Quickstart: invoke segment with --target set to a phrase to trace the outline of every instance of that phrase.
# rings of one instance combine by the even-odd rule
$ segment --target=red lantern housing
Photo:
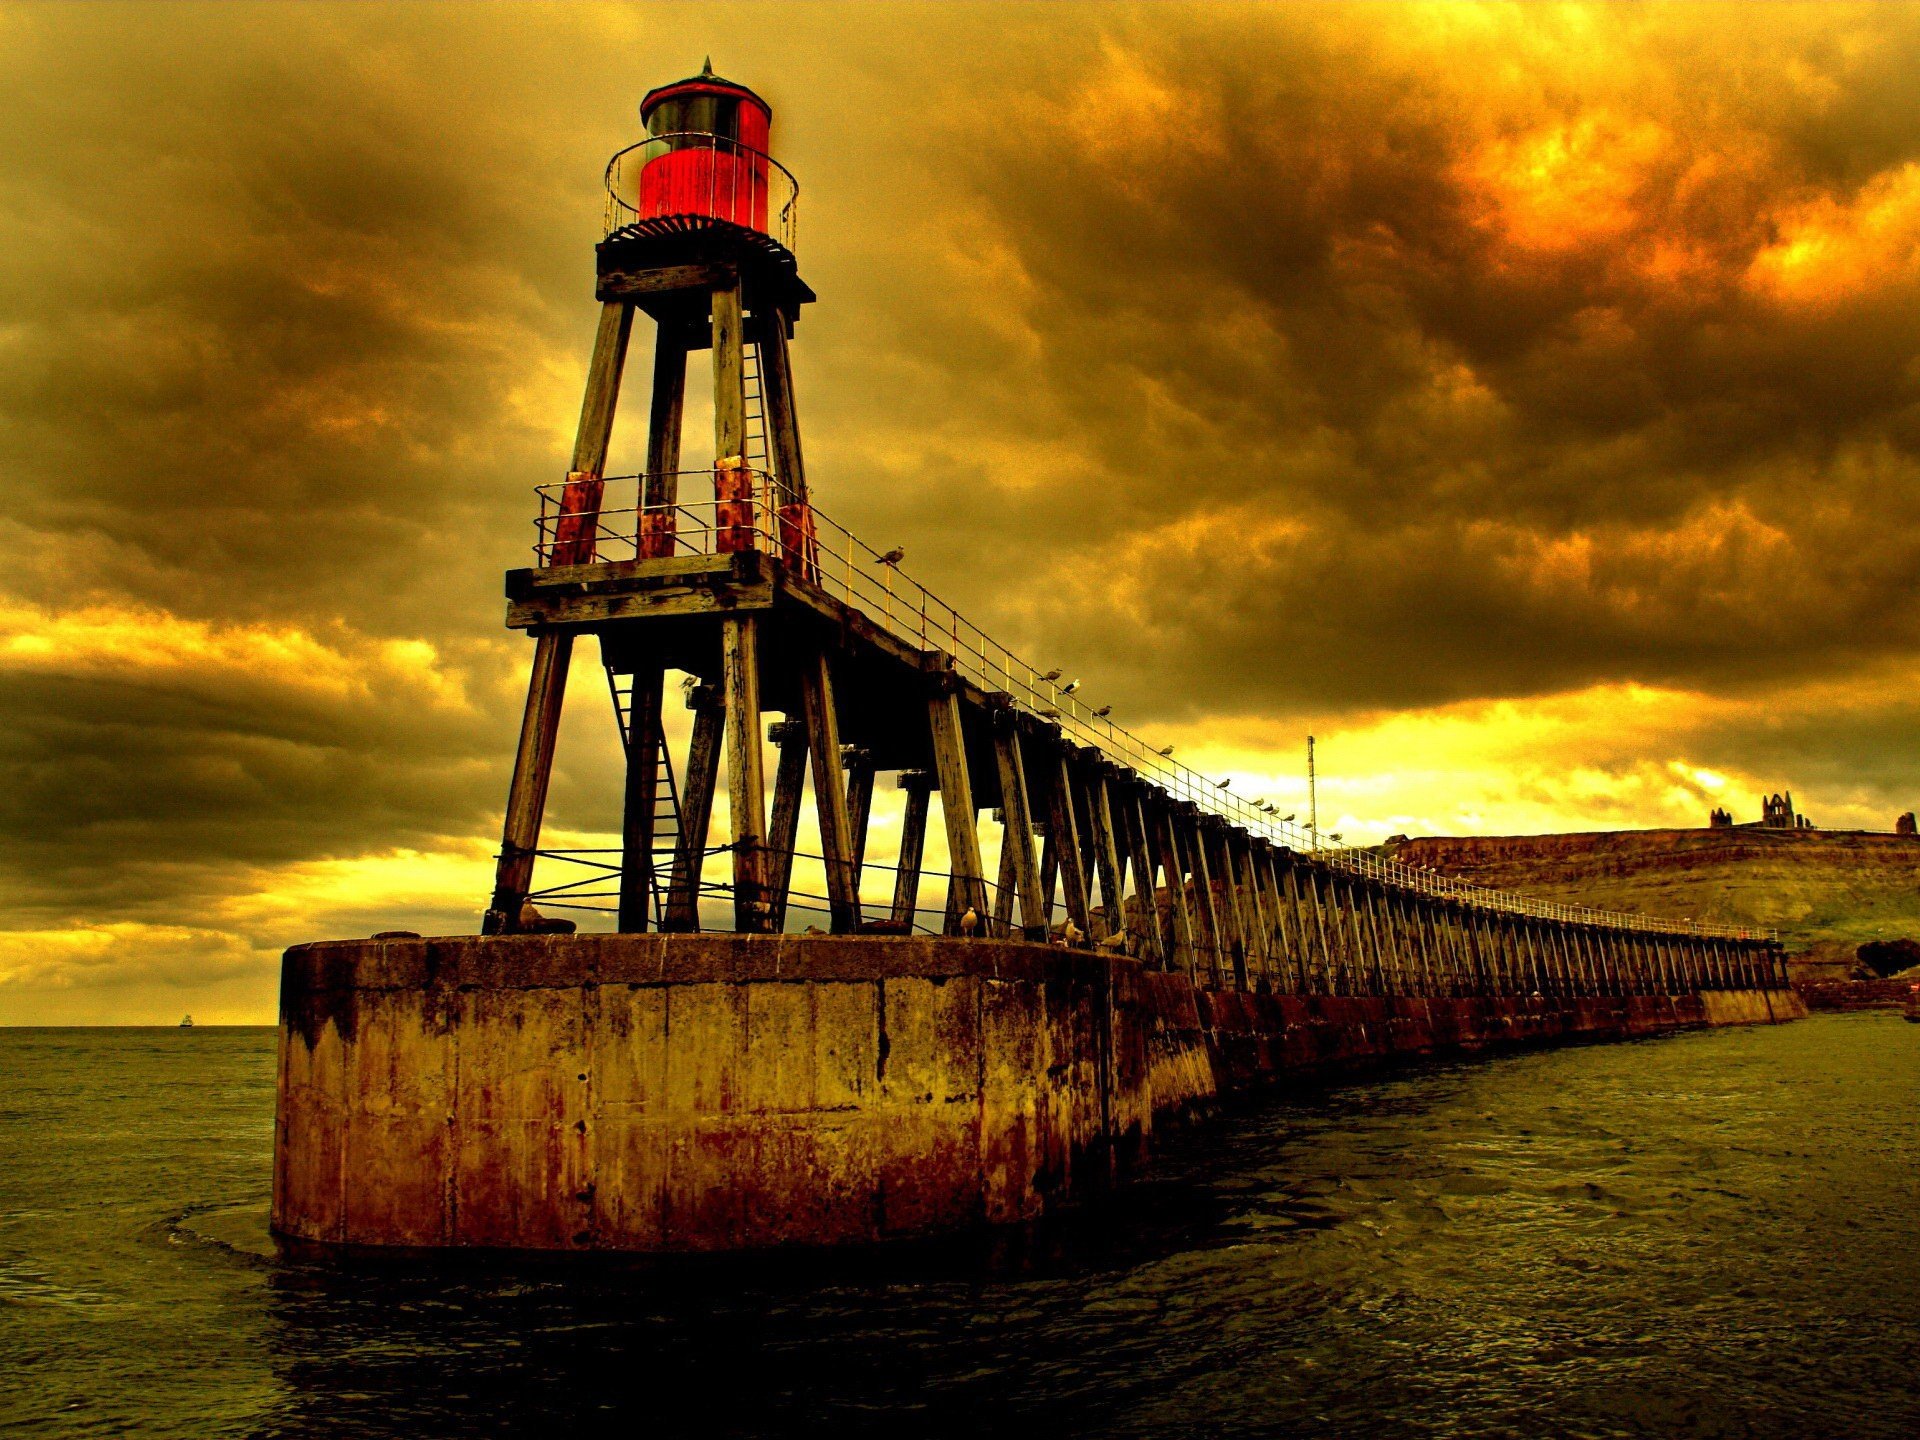
[[[709,61],[700,75],[651,90],[642,100],[639,114],[647,130],[634,205],[639,221],[670,217],[729,223],[769,233],[770,106],[749,88],[714,75]]]

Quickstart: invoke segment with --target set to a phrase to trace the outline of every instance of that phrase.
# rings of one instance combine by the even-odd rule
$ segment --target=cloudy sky
[[[1900,6],[694,7],[0,7],[0,764],[0,1023],[271,1019],[280,947],[378,928],[470,929],[485,898],[529,645],[501,628],[500,571],[525,561],[533,487],[564,472],[595,315],[590,278],[605,156],[636,137],[639,95],[712,59],[774,103],[776,151],[801,178],[801,268],[819,293],[794,350],[810,470],[821,505],[1033,660],[1067,666],[1137,730],[1293,809],[1304,792],[1304,735],[1320,736],[1322,825],[1353,838],[1694,824],[1785,785],[1821,824],[1883,828],[1919,799],[1920,596],[1920,10]],[[617,823],[616,740],[590,654],[566,731],[551,817],[556,836],[596,837]],[[635,470],[644,438],[634,423],[616,433],[614,468]]]

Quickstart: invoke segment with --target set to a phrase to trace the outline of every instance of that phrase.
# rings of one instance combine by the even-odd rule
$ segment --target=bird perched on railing
[[[1057,681],[1063,672],[1060,668],[1056,668],[1047,672],[1040,677],[1043,681],[1050,682]]]
[[[1060,688],[1062,694],[1072,694],[1081,686],[1081,680],[1076,678]]]
[[[1229,788],[1232,782],[1231,776],[1216,783],[1216,790],[1224,790]]]
[[[883,554],[876,557],[874,563],[890,567],[896,567],[904,558],[904,547],[896,547]]]
[[[1295,821],[1296,817],[1296,813],[1291,813],[1284,817],[1282,817],[1281,823],[1291,823]]]
[[[1161,757],[1169,757],[1173,755],[1175,748],[1173,745],[1168,745],[1156,752]]]
[[[1273,805],[1270,801],[1264,799],[1257,802],[1257,807],[1265,813],[1270,815],[1277,812],[1277,806]]]
[[[1111,714],[1113,706],[1104,706],[1093,712],[1095,718],[1105,718]]]

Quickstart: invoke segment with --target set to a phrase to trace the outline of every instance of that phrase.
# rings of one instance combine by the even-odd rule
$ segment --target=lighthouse
[[[714,74],[710,60],[698,74],[649,91],[639,105],[644,137],[615,154],[606,167],[606,227],[596,251],[596,297],[602,306],[572,460],[564,480],[541,486],[535,568],[508,576],[509,624],[534,636],[535,650],[484,934],[513,934],[547,924],[533,900],[590,909],[577,883],[531,891],[564,691],[578,640],[591,637],[606,670],[627,758],[620,860],[598,870],[616,873],[618,930],[697,930],[714,790],[725,757],[734,930],[756,934],[780,928],[785,869],[791,865],[791,833],[770,857],[762,745],[762,613],[741,600],[774,566],[802,578],[813,572],[815,542],[793,394],[788,348],[802,307],[814,300],[793,254],[799,184],[771,154],[772,107],[749,87]],[[644,472],[608,478],[605,468],[636,318],[654,329]],[[827,660],[783,642],[782,684],[795,674],[817,724],[779,727],[784,744],[808,749],[818,773],[838,776],[842,764]],[[851,840],[844,789],[823,785],[821,826],[838,929],[853,926],[853,867],[830,862]],[[714,423],[711,454],[689,467],[681,434],[691,359],[709,352]],[[663,681],[668,668],[686,672],[693,744],[677,766],[663,739]],[[731,589],[726,606],[690,598],[690,579],[708,571]]]

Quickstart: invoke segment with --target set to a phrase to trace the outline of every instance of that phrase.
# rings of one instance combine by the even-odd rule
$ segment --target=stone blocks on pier
[[[283,980],[273,1228],[293,1246],[352,1249],[674,1252],[871,1242],[1031,1220],[1101,1188],[1144,1161],[1155,1123],[1288,1077],[1378,1065],[1399,1057],[1790,1018],[1790,991],[1571,999],[1291,996],[1196,988],[1188,978],[1102,955],[1018,942],[864,937],[647,934],[396,939],[299,946],[288,953]]]

